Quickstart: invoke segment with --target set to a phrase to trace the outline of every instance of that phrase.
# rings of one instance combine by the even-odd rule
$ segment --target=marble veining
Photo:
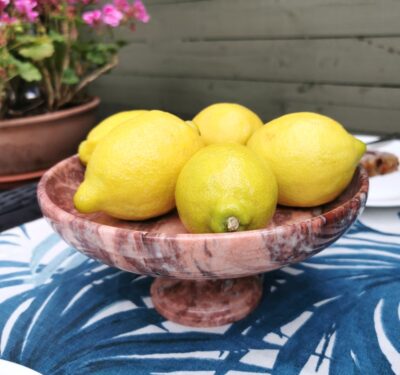
[[[146,221],[134,222],[118,220],[101,213],[87,215],[77,212],[73,204],[73,196],[83,178],[84,168],[76,156],[60,162],[43,176],[38,186],[38,197],[42,212],[54,229],[67,243],[88,256],[109,265],[129,272],[159,277],[152,283],[151,292],[154,305],[158,312],[166,318],[184,325],[202,327],[223,325],[243,318],[256,307],[262,295],[262,288],[257,275],[294,263],[302,261],[322,250],[338,239],[353,223],[364,208],[368,192],[368,177],[366,171],[359,167],[347,189],[334,201],[324,206],[306,209],[279,207],[267,228],[244,232],[220,234],[188,234],[175,211],[163,216]]]
[[[44,215],[56,231],[71,245],[88,256],[124,270],[135,273],[183,279],[207,279],[243,277],[273,270],[294,262],[299,262],[320,251],[340,237],[356,219],[365,205],[368,189],[368,178],[364,169],[358,168],[351,183],[338,199],[325,206],[307,209],[298,209],[279,207],[271,223],[264,229],[236,233],[218,234],[193,234],[187,233],[175,211],[151,220],[140,222],[133,222],[118,220],[101,213],[88,215],[78,213],[73,206],[72,197],[83,177],[84,169],[77,157],[72,157],[59,163],[44,175],[39,185],[38,194],[40,205]]]

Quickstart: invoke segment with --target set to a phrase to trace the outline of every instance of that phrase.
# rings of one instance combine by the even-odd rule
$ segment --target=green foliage
[[[33,7],[27,15],[16,10],[14,2],[3,2],[2,17],[0,24],[0,119],[9,116],[14,116],[15,112],[6,99],[6,95],[16,96],[17,89],[24,86],[23,81],[38,83],[29,86],[37,86],[41,96],[39,111],[52,111],[63,107],[84,97],[81,92],[95,80],[115,67],[118,62],[118,51],[127,43],[114,39],[114,33],[117,25],[112,25],[104,18],[102,2],[92,1],[56,1],[32,2]],[[131,7],[118,22],[118,26],[132,29],[137,20],[144,21],[133,11],[135,7],[133,0],[128,2]],[[90,19],[90,13],[102,14],[100,19]],[[26,111],[32,111],[30,106]],[[20,114],[25,113],[19,109]],[[85,14],[89,15],[88,19]]]
[[[62,79],[62,83],[63,83],[67,85],[74,85],[78,83],[79,83],[80,79],[79,78],[73,69],[69,68],[68,68],[63,71]]]
[[[36,81],[40,81],[42,77],[40,72],[35,65],[30,62],[20,60],[16,58],[12,55],[6,50],[2,50],[0,54],[0,65],[3,69],[7,70],[11,78],[14,76],[19,76],[26,81],[31,82]]]
[[[54,46],[50,37],[46,36],[35,37],[29,36],[24,36],[16,39],[21,45],[17,50],[20,55],[26,58],[31,59],[34,61],[41,61],[52,56],[54,53]]]
[[[15,59],[15,65],[18,73],[21,77],[23,79],[28,82],[39,81],[43,78],[39,70],[32,64],[33,63],[20,61]]]
[[[117,43],[100,43],[90,42],[88,43],[80,43],[75,46],[76,50],[81,54],[83,58],[92,64],[96,66],[102,66],[109,62],[113,56],[117,53],[120,48]]]
[[[61,34],[57,32],[54,30],[50,30],[48,35],[51,40],[56,43],[65,43],[66,41],[66,37]]]

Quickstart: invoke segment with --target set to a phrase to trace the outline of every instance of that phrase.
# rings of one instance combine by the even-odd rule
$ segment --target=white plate
[[[11,362],[3,360],[0,359],[0,374],[9,375],[41,375],[41,374],[33,370],[27,368],[21,365]]]
[[[400,212],[399,208],[387,208],[383,209],[377,208],[367,208],[360,217],[360,221],[367,226],[373,229],[386,233],[391,233],[400,235]]]
[[[400,170],[383,176],[375,176],[370,179],[370,183],[369,194],[366,206],[369,207],[400,207]],[[400,158],[400,140],[393,140],[368,146],[368,150],[373,150],[389,152],[394,154]],[[376,139],[379,137],[373,136],[354,135],[358,138],[366,143]]]

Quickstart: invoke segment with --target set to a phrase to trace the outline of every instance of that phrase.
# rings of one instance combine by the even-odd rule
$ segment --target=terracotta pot
[[[93,98],[90,102],[76,107],[51,113],[23,118],[0,121],[0,176],[9,175],[14,175],[46,169],[63,159],[71,155],[76,153],[80,141],[84,139],[86,135],[96,122],[95,112],[100,102],[99,98]]]

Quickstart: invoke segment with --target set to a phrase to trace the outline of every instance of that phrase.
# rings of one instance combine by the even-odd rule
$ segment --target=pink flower
[[[99,25],[101,22],[102,16],[102,12],[99,10],[95,10],[91,11],[88,11],[83,13],[82,18],[84,22],[90,26],[94,27]]]
[[[3,24],[12,24],[17,22],[17,19],[14,17],[9,17],[11,16],[7,13],[2,13],[0,17],[0,25]]]
[[[0,0],[0,12],[1,12],[9,5],[10,1],[11,0]]]
[[[141,0],[135,0],[135,1],[133,5],[133,13],[135,18],[140,21],[144,23],[145,23],[149,22],[150,18],[150,16],[147,11],[146,7],[144,5]]]
[[[50,8],[50,10],[51,12],[56,11],[58,12],[63,5],[62,3],[61,5],[59,0],[37,0],[39,11],[39,13],[47,13]]]
[[[71,5],[75,5],[79,3],[82,3],[84,5],[88,5],[98,3],[98,0],[67,0],[67,3]]]
[[[123,12],[128,12],[131,6],[128,1],[129,0],[113,0],[114,4],[117,9]]]
[[[67,2],[66,3],[70,6],[70,8],[80,7],[79,11],[80,13],[81,9],[87,6],[97,4],[100,0],[53,0],[44,0],[44,2],[54,2],[61,8],[63,7],[63,3]],[[76,13],[75,10],[74,8],[74,12]]]
[[[37,1],[35,0],[14,0],[14,4],[16,9],[21,15],[25,16],[28,20],[32,22],[36,20],[38,18],[39,14],[38,12],[33,9],[37,7]]]
[[[113,4],[105,4],[102,11],[103,15],[102,19],[105,24],[110,26],[113,27],[118,27],[120,23],[123,18],[123,13],[116,8]]]

